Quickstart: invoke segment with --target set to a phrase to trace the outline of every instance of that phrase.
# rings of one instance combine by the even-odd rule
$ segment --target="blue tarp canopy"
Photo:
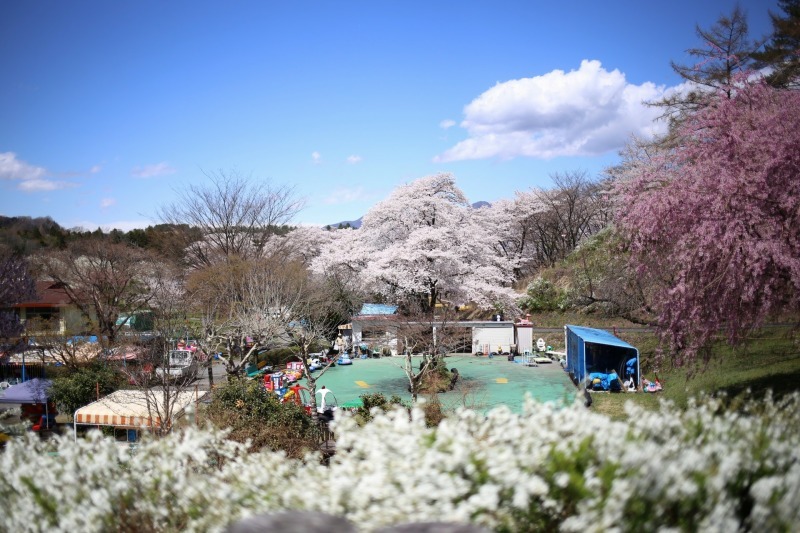
[[[35,378],[28,381],[7,388],[0,396],[0,403],[23,404],[29,404],[46,403],[48,396],[48,390],[52,384],[51,380]]]
[[[398,307],[393,305],[384,304],[364,303],[358,315],[392,315],[396,313]]]
[[[566,325],[565,329],[566,353],[566,369],[577,384],[583,383],[591,373],[602,373],[607,374],[614,372],[623,380],[633,377],[638,389],[640,382],[639,355],[638,349],[604,330],[571,325]]]

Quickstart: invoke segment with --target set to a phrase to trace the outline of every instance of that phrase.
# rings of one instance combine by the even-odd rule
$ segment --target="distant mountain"
[[[360,217],[356,220],[352,221],[343,221],[328,225],[330,228],[335,229],[350,227],[356,229],[360,228],[362,223],[362,218],[364,217]]]
[[[345,221],[339,222],[325,226],[324,228],[330,227],[332,229],[336,229],[350,227],[356,229],[361,227],[363,217],[359,217],[358,219],[351,221]],[[490,207],[491,203],[484,201],[479,201],[472,204],[471,203],[471,207],[476,209],[484,207]]]

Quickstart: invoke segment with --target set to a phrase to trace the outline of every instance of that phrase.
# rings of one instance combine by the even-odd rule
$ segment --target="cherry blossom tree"
[[[581,243],[607,225],[610,213],[603,182],[595,182],[583,171],[570,171],[550,175],[554,187],[547,189],[533,188],[526,191],[517,191],[513,199],[501,199],[486,207],[475,210],[473,215],[479,225],[490,228],[490,244],[497,255],[504,257],[515,265],[514,276],[516,281],[535,273],[539,268],[551,266],[568,256]]]
[[[304,265],[310,265],[315,258],[319,257],[323,249],[337,238],[347,233],[353,233],[349,230],[332,231],[312,226],[300,226],[283,235],[273,235],[268,242],[268,248],[278,251],[284,258],[300,262]]]
[[[447,301],[456,305],[471,301],[484,308],[499,305],[509,311],[515,310],[514,293],[509,287],[513,279],[514,262],[495,253],[491,247],[492,228],[482,227],[472,215],[473,210],[450,174],[436,174],[399,187],[385,200],[377,204],[364,216],[361,228],[355,231],[345,231],[329,245],[312,265],[315,270],[322,271],[332,268],[348,268],[358,272],[362,280],[375,291],[394,301],[408,300],[420,303],[427,312],[432,312],[437,302]]]
[[[730,99],[723,93],[712,106],[702,109],[680,126],[681,144],[637,161],[634,176],[620,182],[621,200],[617,214],[621,228],[630,234],[632,259],[640,274],[670,280],[655,297],[661,331],[679,355],[677,363],[693,360],[721,329],[731,344],[745,337],[749,330],[762,324],[771,314],[789,309],[796,311],[800,302],[800,123],[800,92],[775,90],[764,83],[740,83]]]
[[[189,281],[189,288],[202,315],[204,334],[200,343],[207,353],[218,353],[229,375],[239,375],[248,364],[255,362],[255,356],[262,351],[278,347],[295,348],[306,369],[309,388],[313,393],[313,382],[320,374],[312,376],[307,367],[308,354],[315,347],[328,345],[342,314],[338,308],[336,299],[331,297],[331,289],[324,279],[311,273],[299,262],[270,258],[254,261],[232,261],[194,272]]]
[[[537,189],[523,192],[517,191],[513,199],[500,199],[487,206],[477,209],[473,215],[474,223],[492,228],[492,239],[489,243],[495,255],[502,257],[516,265],[514,269],[514,275],[515,281],[535,270],[538,257],[536,243],[538,234],[535,230],[534,220],[545,211],[545,206],[541,201]]]

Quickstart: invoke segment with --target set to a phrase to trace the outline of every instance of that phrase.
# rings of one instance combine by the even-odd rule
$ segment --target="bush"
[[[210,421],[219,427],[230,428],[229,438],[238,442],[249,442],[249,451],[258,451],[264,449],[274,451],[283,450],[289,457],[301,457],[308,451],[315,448],[318,431],[311,418],[302,407],[292,403],[281,403],[277,395],[266,390],[258,381],[231,378],[222,387],[215,389],[213,400],[206,413]]]
[[[355,414],[364,423],[369,422],[373,417],[373,409],[378,409],[378,412],[386,413],[398,407],[411,410],[402,400],[399,396],[393,395],[388,399],[381,393],[374,393],[372,394],[364,394],[360,396],[362,405],[356,409]]]
[[[52,400],[56,403],[59,411],[71,414],[81,407],[98,400],[98,394],[103,397],[123,387],[125,383],[123,376],[113,368],[97,361],[86,366],[80,367],[60,377],[54,378],[50,392]]]
[[[560,290],[551,282],[541,277],[537,277],[527,285],[526,296],[519,300],[519,304],[520,308],[531,313],[551,311],[564,310],[567,304],[568,296],[564,291]]]
[[[286,365],[287,361],[294,360],[297,358],[298,349],[284,347],[282,348],[275,348],[270,350],[259,352],[256,357],[256,364],[261,366],[261,363],[272,366],[276,368],[282,368]]]
[[[520,415],[502,407],[486,414],[465,409],[434,427],[427,427],[421,410],[394,410],[361,427],[352,415],[336,419],[337,453],[326,467],[320,465],[318,456],[295,460],[274,452],[248,453],[244,445],[227,439],[224,432],[191,428],[159,440],[144,441],[132,456],[96,432],[74,443],[69,436],[43,442],[34,437],[11,441],[0,455],[0,498],[3,502],[0,531],[117,531],[132,523],[147,531],[218,531],[245,516],[287,510],[320,511],[347,518],[366,531],[413,520],[472,523],[497,531],[740,531],[793,531],[800,519],[800,395],[796,393],[778,401],[768,398],[729,411],[721,401],[706,398],[679,411],[664,403],[660,411],[644,411],[628,403],[629,421],[617,422],[577,404],[565,407],[528,402]]]

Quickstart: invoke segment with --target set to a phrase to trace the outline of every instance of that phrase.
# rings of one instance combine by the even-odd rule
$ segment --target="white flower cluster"
[[[347,415],[335,422],[338,452],[326,467],[313,455],[300,462],[272,452],[248,454],[245,446],[225,440],[225,432],[192,428],[163,439],[144,442],[132,453],[95,433],[75,443],[68,437],[42,442],[33,438],[11,442],[0,455],[0,499],[3,503],[0,531],[106,531],[122,523],[160,531],[218,531],[246,516],[288,509],[320,511],[349,518],[360,530],[369,531],[391,524],[428,521],[469,522],[502,531],[557,529],[568,531],[742,530],[789,531],[800,521],[800,395],[796,394],[779,401],[751,402],[733,412],[716,400],[703,399],[680,411],[665,403],[655,412],[628,405],[629,422],[613,421],[578,404],[562,407],[528,400],[521,415],[501,407],[486,415],[464,409],[435,428],[426,428],[421,411],[379,414],[363,428]]]

